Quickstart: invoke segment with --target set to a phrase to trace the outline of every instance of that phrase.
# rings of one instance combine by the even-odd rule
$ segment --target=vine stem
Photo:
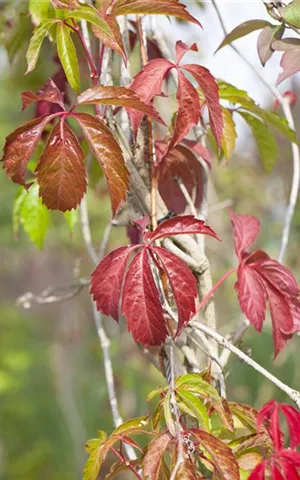
[[[278,262],[283,262],[289,240],[291,225],[299,192],[300,182],[300,159],[299,148],[297,144],[291,141],[291,143],[293,162],[293,173],[291,189],[282,233],[280,249],[278,257]],[[282,108],[285,117],[290,128],[295,131],[295,124],[290,105],[289,100],[282,95],[279,90],[270,84],[261,73],[234,45],[230,44],[230,46],[235,53],[248,65],[260,80],[279,102]],[[227,30],[217,4],[216,0],[212,0],[212,4],[216,12],[222,29],[225,36],[227,35]]]
[[[275,385],[282,391],[287,394],[290,398],[297,406],[300,410],[300,392],[290,387],[273,375],[259,364],[221,335],[212,329],[204,325],[197,322],[193,322],[191,326],[197,330],[197,329],[214,339],[223,347],[229,350],[248,365],[258,372],[270,381]]]
[[[194,316],[198,314],[200,311],[210,299],[214,294],[219,287],[225,280],[228,277],[233,273],[236,272],[238,267],[234,267],[228,271],[220,278],[209,292],[205,295],[197,308],[195,313]]]
[[[133,467],[130,463],[126,461],[126,460],[120,451],[116,450],[113,446],[111,449],[111,450],[119,459],[121,462],[122,463],[133,473],[138,480],[143,480],[141,476],[139,474]]]
[[[157,227],[157,203],[158,181],[156,162],[155,149],[153,137],[153,126],[151,118],[147,116],[148,134],[148,153],[150,162],[151,182],[151,210],[150,214],[152,231]],[[148,61],[147,48],[147,39],[143,25],[142,18],[143,17],[137,16],[137,30],[139,39],[141,60],[144,67]]]

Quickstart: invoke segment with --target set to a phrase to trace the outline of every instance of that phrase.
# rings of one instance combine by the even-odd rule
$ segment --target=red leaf
[[[189,48],[184,42],[180,41],[177,41],[175,47],[177,64],[179,64],[184,55],[189,51],[192,51],[197,52],[198,50],[196,43],[193,43]]]
[[[198,141],[191,140],[187,139],[186,138],[183,142],[183,143],[204,160],[205,160],[209,168],[211,168],[211,162],[212,164],[211,158],[211,154],[209,150],[203,145]]]
[[[198,93],[194,87],[181,71],[178,69],[178,87],[176,96],[178,104],[178,108],[175,126],[172,138],[169,147],[171,149],[184,139],[184,138],[194,126],[198,124],[200,117],[200,101]]]
[[[42,198],[45,205],[50,209],[56,209],[64,212],[72,209],[78,206],[86,190],[86,174],[84,162],[84,155],[77,138],[64,120],[54,126],[45,149],[36,169],[37,179],[40,188],[39,193]]]
[[[244,215],[240,215],[236,214],[233,210],[230,210],[230,216],[233,228],[235,248],[237,256],[241,259],[242,255],[252,244],[255,240],[258,234],[260,229],[260,225],[259,221],[256,217],[252,216]]]
[[[142,14],[159,14],[163,15],[174,16],[191,22],[201,26],[198,20],[197,20],[188,13],[184,4],[180,3],[176,0],[157,0],[149,2],[149,0],[116,0],[113,5],[112,12],[116,15],[124,15],[133,14],[137,15]]]
[[[275,260],[269,259],[270,260],[265,260],[258,265],[259,269],[259,273],[270,283],[277,289],[285,294],[289,296],[294,296],[297,298],[299,295],[299,288],[296,280],[291,271],[287,268]]]
[[[173,438],[169,432],[165,431],[156,436],[149,444],[145,455],[143,461],[143,473],[145,478],[149,478],[149,480],[158,480],[158,475],[160,470],[161,462],[163,458],[164,453],[170,444],[172,442]]]
[[[106,14],[101,15],[110,28],[112,35],[111,37],[105,34],[102,29],[101,29],[95,25],[92,25],[92,30],[95,36],[100,39],[103,44],[107,47],[118,52],[123,58],[126,65],[127,61],[127,58],[123,43],[119,25],[115,16],[116,15]]]
[[[217,235],[204,221],[197,219],[191,215],[184,216],[177,216],[170,219],[162,223],[152,232],[147,233],[144,237],[152,243],[157,239],[176,235],[189,234],[204,234],[209,235],[219,240]]]
[[[188,72],[192,75],[199,85],[203,93],[208,107],[210,124],[213,133],[216,139],[218,147],[221,148],[221,143],[223,131],[223,122],[221,106],[219,100],[219,94],[218,85],[215,79],[209,71],[209,70],[202,66],[190,64],[186,64],[179,68],[181,68]]]
[[[124,106],[130,107],[130,109],[137,110],[150,116],[161,124],[165,124],[159,114],[152,105],[147,104],[140,100],[140,99],[136,92],[128,88],[111,86],[97,86],[88,89],[79,95],[77,99],[78,105],[98,104]]]
[[[130,88],[136,92],[141,100],[147,104],[149,104],[155,96],[161,94],[162,86],[164,80],[171,69],[176,66],[171,62],[162,58],[158,58],[147,63],[143,69],[135,76]],[[129,110],[134,134],[136,134],[138,128],[144,115],[140,113]]]
[[[150,345],[160,345],[165,341],[167,334],[167,330],[159,297],[159,293],[155,284],[149,262],[148,253],[146,247],[142,251],[137,254],[131,264],[125,279],[123,291],[122,307],[121,308],[122,313],[126,317],[128,329],[132,334],[135,341],[140,343],[145,346]]]
[[[152,247],[151,250],[156,253],[168,278],[177,307],[178,317],[178,324],[176,336],[180,335],[181,332],[196,310],[195,301],[197,297],[197,283],[196,279],[187,265],[183,262],[175,255],[163,248],[159,247]]]
[[[283,54],[281,59],[280,66],[282,67],[282,71],[279,75],[276,82],[276,86],[277,86],[283,81],[300,71],[300,48],[297,48],[297,47],[287,51]]]
[[[262,462],[255,468],[248,478],[248,480],[265,480],[265,464],[266,463]]]
[[[266,291],[259,274],[253,268],[249,267],[243,263],[239,266],[238,273],[238,280],[235,286],[237,292],[240,305],[242,311],[246,316],[254,327],[260,332],[261,331],[263,322],[265,318],[266,302]]]
[[[16,129],[16,130],[6,137],[6,141],[4,149],[4,153],[2,159],[7,175],[11,178],[13,182],[26,186],[25,179],[26,169],[31,156],[41,137],[44,128],[51,120],[54,116],[45,116],[33,120]]]
[[[179,214],[185,211],[187,205],[187,201],[180,188],[176,179],[180,179],[186,188],[192,199],[195,191],[195,198],[194,205],[197,210],[200,206],[202,201],[203,191],[203,173],[201,164],[193,152],[188,148],[181,144],[172,149],[164,156],[167,145],[162,142],[156,142],[157,162],[157,166],[159,182],[159,191],[169,211]]]
[[[108,316],[110,316],[117,321],[119,320],[119,306],[121,295],[122,284],[127,264],[130,256],[137,247],[137,246],[124,247],[120,247],[109,254],[101,261],[92,274],[91,287],[90,293],[91,293],[99,311]]]
[[[122,151],[109,128],[100,120],[92,115],[82,113],[74,115],[80,125],[86,138],[106,177],[110,194],[112,207],[113,215],[117,212],[124,200],[129,187],[129,175],[124,162]]]
[[[36,93],[29,91],[24,92],[21,94],[22,102],[22,110],[23,110],[33,103],[40,101],[44,101],[60,105],[60,107],[64,110],[64,106],[63,99],[64,95],[57,87],[53,80],[49,78],[49,81],[45,84],[43,88]]]
[[[207,432],[193,428],[188,430],[187,433],[191,433],[199,441],[201,446],[211,455],[213,462],[215,466],[215,470],[214,474],[217,474],[219,479],[226,480],[240,480],[239,467],[237,461],[234,455],[229,447],[222,441],[213,435]]]

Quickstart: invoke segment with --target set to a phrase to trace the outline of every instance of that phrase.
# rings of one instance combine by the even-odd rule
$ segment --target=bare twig
[[[250,325],[250,321],[246,319],[244,321],[238,329],[233,334],[229,336],[229,341],[234,345],[238,344],[248,329]],[[226,366],[229,360],[231,354],[231,350],[224,349],[221,355],[220,356],[220,362],[223,368]]]
[[[282,234],[280,250],[278,257],[278,261],[282,262],[285,254],[289,239],[291,225],[298,196],[300,184],[300,157],[298,144],[291,142],[293,161],[293,177],[288,206],[286,212],[283,231]],[[254,72],[260,80],[279,102],[282,107],[283,112],[290,128],[295,131],[295,124],[291,110],[289,99],[283,96],[279,91],[279,90],[269,83],[264,77],[259,70],[255,68],[243,54],[243,53],[233,45],[231,43],[230,46],[235,52]],[[219,10],[216,0],[212,0],[212,4],[215,10],[224,34],[227,35],[227,31],[222,17]]]
[[[228,340],[224,337],[212,329],[204,325],[197,322],[193,322],[191,326],[201,331],[207,335],[215,339],[220,345],[229,350],[248,365],[258,372],[275,385],[282,391],[288,395],[290,399],[294,401],[298,408],[300,408],[300,392],[292,388],[285,384],[280,380],[260,365],[234,345]]]

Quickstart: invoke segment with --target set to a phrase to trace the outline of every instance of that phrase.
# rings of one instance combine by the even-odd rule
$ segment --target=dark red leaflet
[[[259,275],[256,270],[242,263],[239,267],[237,276],[238,280],[235,286],[237,292],[240,305],[242,311],[246,316],[254,327],[260,332],[265,318],[266,302],[267,297],[264,285]]]
[[[204,221],[197,219],[191,215],[184,216],[177,216],[166,221],[160,224],[153,232],[149,232],[145,237],[151,243],[160,238],[177,235],[186,234],[206,234],[211,236],[219,240],[217,235]]]
[[[151,247],[151,250],[156,253],[165,272],[168,278],[174,298],[176,303],[178,315],[178,323],[176,335],[177,337],[179,335],[189,320],[196,310],[195,301],[197,297],[197,282],[195,277],[185,263],[176,256],[164,248],[158,247]]]
[[[147,248],[144,249],[136,255],[131,264],[125,279],[123,291],[122,305],[121,308],[122,314],[126,317],[128,330],[132,333],[134,340],[144,345],[159,345],[164,342],[168,333],[159,297],[159,293],[155,284],[149,262],[149,258]]]
[[[230,216],[233,228],[235,248],[237,256],[241,258],[243,252],[247,250],[253,243],[256,239],[260,229],[260,225],[259,221],[256,217],[248,215],[239,215],[235,213],[231,208],[230,210]]]

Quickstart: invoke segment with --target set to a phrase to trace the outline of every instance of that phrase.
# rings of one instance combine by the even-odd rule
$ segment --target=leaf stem
[[[130,463],[131,462],[126,461],[126,460],[121,452],[117,450],[113,447],[111,447],[111,451],[118,457],[121,462],[122,463],[127,466],[130,471],[135,475],[137,479],[142,480],[143,480],[141,476],[139,474]]]
[[[195,315],[200,312],[200,311],[210,299],[218,288],[225,280],[225,279],[233,273],[236,272],[238,267],[234,267],[228,271],[220,278],[209,292],[203,298],[200,303],[196,310]]]
[[[151,210],[150,214],[152,231],[157,227],[157,202],[158,182],[158,178],[156,164],[155,148],[154,144],[153,135],[153,127],[151,118],[147,116],[148,132],[148,154],[150,163],[151,181]],[[144,28],[143,29],[142,17],[137,16],[137,30],[139,39],[141,60],[144,67],[148,61],[147,48],[147,40]]]
[[[97,70],[88,45],[84,36],[80,28],[73,19],[73,28],[68,25],[71,28],[76,32],[79,38],[85,53],[88,64],[90,69],[92,81],[93,81],[93,85],[97,84],[99,77]]]

